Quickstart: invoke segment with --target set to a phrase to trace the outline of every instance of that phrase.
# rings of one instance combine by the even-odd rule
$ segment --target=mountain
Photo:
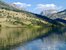
[[[52,16],[50,15],[57,13],[57,10],[53,9],[48,9],[50,10],[45,10],[40,13],[40,14],[44,16],[44,15],[48,17],[49,18]]]
[[[66,20],[59,18],[55,19],[53,20],[55,20],[65,26],[66,26]]]
[[[62,22],[66,24],[66,20],[59,18],[58,18],[54,20],[61,22]]]
[[[11,11],[9,10],[19,12],[25,12],[25,10],[22,10],[18,8],[16,8],[16,6],[11,5],[13,4],[9,4],[5,2],[0,0],[0,9],[5,9]]]
[[[46,10],[41,12],[40,14],[44,16],[44,15],[51,19],[61,18],[62,19],[66,20],[66,8],[65,10],[57,12],[56,10]]]
[[[66,9],[64,10],[59,12],[55,11],[57,12],[54,11],[56,13],[50,13],[53,12],[53,11],[49,11],[47,10],[44,12],[45,11],[41,12],[41,14],[43,17],[45,12],[45,16],[47,16],[47,17],[60,23],[63,25],[66,25]]]
[[[0,1],[0,8],[3,9],[11,10],[15,9],[15,8],[6,3],[2,1]]]
[[[3,27],[7,26],[5,27],[16,27],[29,26],[49,26],[56,25],[54,26],[59,25],[57,26],[62,25],[56,21],[49,18],[48,17],[37,14],[36,14],[22,10],[16,8],[4,2],[0,1],[0,28],[1,26]]]
[[[59,12],[58,12],[51,15],[50,16],[51,20],[52,19],[60,18],[66,20],[66,10],[64,10]]]
[[[66,10],[64,10],[53,14],[49,16],[52,20],[53,19],[58,22],[64,25],[66,25]]]

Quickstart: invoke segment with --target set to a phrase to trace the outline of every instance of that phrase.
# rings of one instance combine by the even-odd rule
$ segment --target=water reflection
[[[33,40],[33,41],[28,43],[24,45],[21,45],[18,47],[11,50],[66,50],[66,28],[62,27],[63,28],[58,29],[60,28],[53,28],[52,32],[48,35],[35,40]]]
[[[0,31],[0,50],[8,50],[12,48],[14,47],[12,46],[16,46],[16,47],[20,45],[20,44],[24,45],[23,44],[29,41],[39,39],[37,38],[42,38],[43,35],[48,34],[49,31],[52,30],[51,27],[46,27],[48,28],[1,28]]]

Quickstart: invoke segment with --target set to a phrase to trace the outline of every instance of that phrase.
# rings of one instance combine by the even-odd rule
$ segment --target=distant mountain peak
[[[41,15],[50,16],[52,14],[57,13],[57,10],[53,9],[48,9],[50,10],[45,10],[41,12]]]
[[[18,9],[23,10],[23,8],[13,3],[13,4],[10,5],[13,6],[13,7]]]

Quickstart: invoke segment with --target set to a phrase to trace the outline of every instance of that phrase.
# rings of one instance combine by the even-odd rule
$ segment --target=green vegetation
[[[52,29],[52,27],[56,27],[57,25],[56,24],[58,24],[59,28],[60,26],[59,25],[61,24],[57,23],[58,22],[53,20],[52,20],[44,16],[39,15],[35,14],[25,11],[17,9],[7,4],[0,1],[0,50],[7,50],[9,47],[17,46],[17,45],[22,43],[22,44],[29,41],[36,39],[45,35],[49,33]],[[55,25],[55,21],[56,23]],[[5,49],[6,47],[7,49]],[[51,27],[48,27],[49,26]]]
[[[23,27],[31,25],[32,26],[36,26],[34,25],[39,26],[49,26],[56,25],[60,25],[62,24],[57,24],[59,23],[54,21],[53,23],[53,20],[50,19],[44,16],[43,16],[29,12],[26,12],[28,11],[18,9],[2,1],[0,1],[0,25],[3,27]]]

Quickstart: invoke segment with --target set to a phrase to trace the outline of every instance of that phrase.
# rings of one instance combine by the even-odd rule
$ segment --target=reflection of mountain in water
[[[43,49],[48,50],[65,50],[66,44],[66,30],[65,32],[66,28],[60,28],[62,29],[55,30],[55,32],[50,35],[49,36],[42,39],[42,40],[43,46],[42,44],[43,48]]]
[[[44,27],[46,28],[0,28],[0,47],[1,45],[0,50],[7,50],[7,49],[9,50],[11,47],[16,46],[20,46],[18,45],[23,44],[29,41],[34,40],[38,38],[39,38],[47,33],[51,30],[51,27],[46,27],[48,28]],[[4,48],[8,48],[6,49]]]
[[[34,40],[33,41],[26,44],[22,46],[20,46],[14,49],[15,50],[21,50],[19,49],[24,50],[66,50],[66,30],[65,32],[66,28],[61,27],[63,28],[58,29],[60,28],[54,28],[50,34],[43,37],[44,38],[41,37],[40,39]]]

